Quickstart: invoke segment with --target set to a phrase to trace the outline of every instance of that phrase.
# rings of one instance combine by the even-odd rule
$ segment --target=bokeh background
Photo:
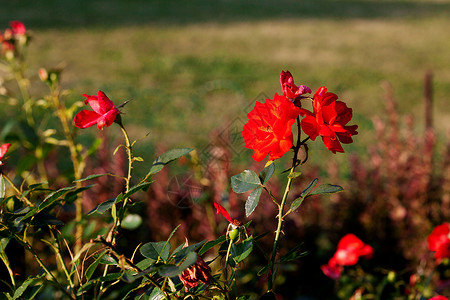
[[[193,241],[214,237],[222,228],[210,228],[216,220],[211,214],[211,200],[222,201],[230,208],[232,216],[243,217],[244,199],[229,192],[229,177],[247,168],[261,169],[262,165],[251,164],[251,151],[243,148],[239,133],[255,100],[262,101],[280,92],[279,75],[281,70],[290,70],[297,84],[307,85],[314,91],[324,85],[354,109],[354,124],[359,124],[359,134],[352,145],[345,146],[346,154],[332,155],[319,141],[311,145],[310,165],[304,170],[305,178],[296,188],[299,193],[310,179],[318,176],[344,186],[347,190],[340,195],[313,201],[297,212],[296,218],[286,223],[286,235],[305,242],[305,247],[311,254],[286,270],[286,275],[280,279],[280,294],[286,298],[323,299],[329,298],[333,282],[321,274],[319,267],[331,256],[340,237],[350,230],[361,235],[363,240],[374,245],[380,254],[374,261],[387,270],[413,270],[420,260],[411,253],[411,245],[424,239],[435,224],[449,219],[449,211],[440,204],[449,202],[449,157],[448,138],[450,130],[450,1],[444,0],[377,0],[249,0],[140,1],[136,0],[71,0],[35,1],[1,1],[0,28],[6,28],[11,20],[23,21],[33,36],[27,55],[30,78],[36,93],[40,92],[37,68],[63,67],[62,86],[70,91],[66,98],[68,103],[83,100],[82,93],[93,94],[102,89],[116,104],[132,99],[123,110],[123,121],[134,138],[146,137],[136,145],[136,154],[149,163],[163,150],[175,147],[193,147],[198,151],[201,173],[187,162],[160,176],[158,186],[154,186],[144,198],[143,205],[135,209],[148,221],[135,232],[136,239],[164,239],[177,224],[184,222],[179,238],[188,234]],[[426,72],[432,72],[431,125],[425,123],[424,80]],[[261,202],[252,219],[255,224],[261,224],[273,216],[270,200]],[[101,135],[108,138],[102,149],[112,152],[120,139],[120,129],[112,128]],[[92,168],[115,169],[120,162],[117,157],[98,157]],[[103,182],[104,188],[97,191],[95,202],[109,197],[108,182]],[[254,270],[249,267],[244,283],[252,283],[243,289],[255,288]],[[185,179],[177,176],[188,164],[193,171]],[[256,225],[255,231],[274,231],[269,225]],[[97,131],[93,129],[82,133],[87,136],[98,137]],[[283,187],[282,177],[274,181],[274,189]],[[176,218],[161,226],[173,212],[177,208]],[[138,166],[135,171],[138,176],[147,170]],[[209,223],[201,218],[209,212]],[[416,238],[410,244],[405,237]]]

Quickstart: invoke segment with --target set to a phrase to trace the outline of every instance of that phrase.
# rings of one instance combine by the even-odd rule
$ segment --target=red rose
[[[430,300],[447,300],[449,299],[441,295],[437,295],[439,296],[435,296],[429,299]]]
[[[281,71],[280,77],[280,81],[283,93],[284,96],[292,100],[294,100],[300,96],[306,93],[311,93],[311,89],[305,85],[295,86],[293,77],[289,71]]]
[[[303,109],[300,111],[302,116],[306,115],[306,117],[301,120],[301,127],[305,133],[314,141],[317,136],[320,135],[326,147],[334,153],[344,151],[340,143],[348,144],[353,142],[352,136],[357,134],[357,125],[347,126],[346,124],[352,119],[352,109],[347,107],[345,103],[341,101],[337,101],[338,97],[336,94],[328,92],[325,87],[321,87],[315,94],[313,100],[313,112]]]
[[[116,117],[120,112],[114,105],[114,103],[107,97],[105,93],[99,90],[98,92],[98,96],[94,96],[83,94],[84,97],[86,97],[85,104],[88,104],[92,107],[93,111],[86,110],[82,110],[74,117],[75,126],[79,128],[85,128],[90,127],[96,124],[100,130],[106,125],[107,127],[111,125],[114,121]]]
[[[338,265],[353,265],[357,263],[359,257],[371,258],[373,254],[373,249],[370,245],[365,244],[357,237],[353,234],[347,234],[340,240],[338,244],[338,248],[332,259],[334,259]]]
[[[427,238],[428,246],[431,251],[435,251],[434,257],[438,263],[445,258],[450,258],[450,227],[449,223],[443,223],[443,224],[436,226],[432,232]]]
[[[342,266],[347,266],[356,264],[360,257],[367,258],[371,258],[374,251],[372,247],[368,245],[363,243],[360,239],[353,234],[347,234],[339,241],[337,249],[334,255],[329,261],[327,265],[320,266],[325,275],[333,279],[338,279],[342,270]]]
[[[211,269],[204,261],[200,256],[197,256],[197,262],[182,272],[179,276],[180,280],[184,283],[186,293],[190,288],[196,287],[201,281],[204,284],[209,284],[212,278]]]
[[[5,155],[11,145],[10,143],[6,143],[8,144],[4,144],[0,146],[0,166],[3,165],[3,162],[1,161]]]
[[[292,126],[301,110],[297,107],[285,97],[275,94],[274,99],[266,99],[265,103],[256,102],[254,109],[247,115],[249,121],[244,125],[243,132],[243,136],[245,143],[245,148],[252,149],[256,152],[252,156],[255,161],[260,161],[268,155],[270,160],[274,160],[282,157],[285,153],[289,151],[293,145]]]
[[[25,35],[26,31],[26,27],[25,26],[22,22],[18,21],[12,21],[9,23],[11,28],[14,35]]]

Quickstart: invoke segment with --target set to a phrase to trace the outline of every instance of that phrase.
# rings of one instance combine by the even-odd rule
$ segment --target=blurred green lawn
[[[52,67],[64,62],[63,86],[72,90],[69,101],[82,100],[82,93],[95,94],[101,88],[117,105],[128,98],[134,100],[124,108],[124,122],[129,125],[132,136],[137,139],[150,130],[150,140],[163,142],[168,146],[192,146],[201,148],[208,143],[212,130],[226,127],[236,119],[245,121],[246,112],[254,101],[280,92],[279,76],[280,70],[291,70],[297,84],[309,85],[314,91],[322,85],[336,93],[353,108],[355,122],[361,126],[355,144],[345,148],[351,151],[361,151],[373,139],[371,117],[384,114],[382,81],[387,81],[393,84],[401,112],[414,114],[418,130],[423,128],[422,84],[425,71],[433,70],[435,81],[435,124],[441,137],[445,137],[450,129],[450,0],[423,1],[315,0],[249,0],[140,1],[136,0],[60,0],[44,1],[16,0],[2,2],[0,14],[0,28],[7,28],[9,20],[22,20],[34,35],[28,55],[32,78],[38,82],[36,71],[41,66]],[[324,151],[323,144],[316,146]]]

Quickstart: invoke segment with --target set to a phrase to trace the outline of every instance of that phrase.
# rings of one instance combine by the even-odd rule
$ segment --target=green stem
[[[128,171],[127,176],[125,180],[126,184],[125,190],[125,194],[128,193],[130,187],[130,183],[132,174],[132,165],[133,161],[132,146],[128,135],[120,120],[119,124],[122,131],[123,132],[126,144],[125,147],[127,152],[128,158]],[[115,243],[115,232],[117,232],[120,228],[122,220],[126,210],[126,207],[128,203],[129,197],[125,197],[123,205],[122,207],[118,212],[116,223],[113,234],[113,246]]]
[[[71,277],[68,269],[64,261],[61,252],[61,248],[58,239],[52,229],[50,225],[49,227],[50,231],[53,237],[56,241],[56,247],[55,245],[56,251],[56,257],[60,263],[67,278],[69,282],[69,284],[72,290],[74,289],[74,284]]]
[[[29,201],[27,197],[23,196],[22,197],[22,192],[18,189],[9,177],[4,173],[0,171],[0,176],[2,176],[10,185],[16,194],[18,198],[22,201],[27,205],[31,207],[34,205]]]
[[[278,220],[272,252],[271,259],[269,263],[268,286],[268,291],[273,291],[274,279],[274,269],[277,250],[278,245],[284,217],[283,213],[285,208],[287,197],[289,193],[293,178],[289,175],[293,174],[298,163],[298,153],[301,147],[307,140],[301,142],[301,133],[300,120],[297,116],[297,144],[293,148],[294,156],[293,154],[292,166],[288,175],[288,179],[281,203],[278,206],[278,211],[277,218]],[[277,202],[274,200],[275,204]]]
[[[225,267],[224,272],[225,280],[227,283],[228,279],[228,260],[230,253],[233,242],[233,241],[230,237],[230,240],[227,251],[225,261]]]
[[[119,125],[123,133],[125,140],[126,145],[125,146],[127,152],[128,158],[128,171],[127,176],[125,179],[126,184],[125,191],[125,195],[129,190],[132,172],[132,165],[133,161],[132,146],[127,132],[122,123],[119,114],[116,121]],[[116,245],[116,236],[121,225],[122,219],[126,210],[126,206],[128,201],[128,196],[124,201],[122,208],[118,212],[118,216],[117,214],[113,226],[108,234],[107,238],[107,242],[111,241],[111,245]],[[108,271],[108,265],[106,265],[104,269],[103,276],[106,276]],[[100,293],[101,295],[104,285],[103,281],[100,286]],[[117,211],[116,203],[114,203],[112,208]]]
[[[283,222],[283,213],[286,202],[287,197],[290,189],[290,186],[292,182],[292,178],[288,178],[288,182],[287,182],[285,190],[281,203],[278,207],[279,212],[278,213],[277,217],[278,219],[278,223],[277,227],[273,246],[271,259],[270,264],[270,268],[268,282],[268,287],[269,291],[272,291],[273,287],[273,280],[274,282],[273,274],[274,268],[277,249],[278,244],[280,236],[282,226]],[[290,174],[294,173],[295,167],[292,167],[290,171]]]
[[[73,166],[74,174],[74,178],[76,181],[76,188],[82,188],[82,182],[78,181],[81,177],[83,172],[84,166],[80,161],[76,145],[74,139],[73,133],[71,130],[70,122],[68,118],[66,108],[61,102],[60,98],[60,94],[57,86],[55,87],[51,87],[51,97],[53,101],[53,105],[63,130],[63,132],[67,141],[67,147],[69,148],[70,156]],[[75,245],[74,252],[77,253],[81,250],[82,246],[83,229],[83,225],[81,223],[83,215],[82,198],[78,196],[75,202],[75,213],[76,211],[75,219],[76,223],[75,238]]]

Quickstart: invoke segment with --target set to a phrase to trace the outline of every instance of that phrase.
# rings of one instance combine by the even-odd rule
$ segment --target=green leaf
[[[243,193],[254,189],[262,185],[259,177],[254,171],[250,170],[244,170],[242,173],[235,175],[231,178],[231,185],[234,192],[239,193]]]
[[[139,184],[135,186],[134,186],[131,188],[129,190],[124,196],[124,198],[128,198],[129,197],[135,193],[141,190],[145,190],[151,183],[152,182],[144,182]]]
[[[110,265],[118,265],[118,263],[114,258],[110,256],[105,254],[106,255],[102,255],[101,254],[100,259],[99,263],[101,264]]]
[[[165,277],[174,277],[180,275],[183,271],[197,262],[197,253],[193,252],[190,252],[186,257],[186,258],[180,266],[170,264],[161,266],[158,270],[159,275]]]
[[[56,217],[47,213],[43,212],[36,214],[32,220],[31,220],[30,224],[36,226],[58,225],[64,225],[64,223]]]
[[[146,176],[146,178],[161,171],[164,166],[173,161],[191,152],[194,149],[188,148],[179,148],[175,149],[172,149],[166,152],[161,155],[154,161],[150,170]]]
[[[299,177],[301,174],[301,172],[291,172],[293,173],[289,173],[287,177],[288,178],[293,179]]]
[[[169,256],[170,244],[165,241],[161,241],[159,242],[150,242],[143,245],[140,249],[141,254],[145,257],[148,258],[154,259],[156,261],[160,258],[164,260],[166,262]]]
[[[95,185],[89,185],[84,187],[78,188],[76,190],[72,191],[70,191],[65,195],[64,200],[65,203],[70,204],[74,202],[78,197],[78,194],[84,191],[89,189]]]
[[[0,174],[0,197],[2,200],[5,196],[6,192],[6,185],[2,174]]]
[[[56,204],[60,197],[69,191],[75,188],[74,186],[70,187],[66,187],[58,190],[51,193],[40,203],[38,207],[37,212],[40,212],[45,209],[53,205],[54,204]]]
[[[180,273],[190,267],[196,263],[198,259],[198,255],[196,252],[192,251],[188,253],[185,259],[182,264],[179,265]]]
[[[41,278],[39,277],[30,277],[22,283],[20,287],[18,287],[14,293],[13,297],[11,299],[16,300],[14,299],[19,299],[28,287],[30,285],[36,282]]]
[[[88,215],[98,214],[102,214],[111,209],[114,204],[121,201],[123,198],[123,194],[121,193],[114,199],[110,199],[101,203],[87,214]]]
[[[226,240],[226,235],[222,235],[217,239],[213,241],[209,241],[203,245],[199,251],[198,252],[199,255],[201,256],[209,250],[219,244],[221,244],[225,242]]]
[[[139,269],[144,270],[148,269],[149,267],[155,263],[155,261],[154,259],[146,258],[140,261],[141,262],[136,263],[136,265]]]
[[[282,257],[279,260],[280,264],[281,263],[292,261],[297,259],[306,255],[307,253],[306,251],[302,252],[300,252],[298,251],[303,244],[304,243],[301,243],[293,248],[287,253]]]
[[[134,275],[136,274],[135,271],[131,270],[125,270],[123,273],[121,278],[126,282],[129,283],[135,282],[136,278]]]
[[[142,218],[140,215],[136,214],[130,214],[126,216],[122,221],[121,227],[128,230],[133,230],[139,227],[142,223]]]
[[[267,166],[261,171],[259,175],[260,181],[263,184],[267,183],[267,182],[272,176],[275,170],[275,164],[272,162],[271,164]]]
[[[305,197],[314,189],[318,182],[318,178],[314,178],[316,179],[313,179],[307,187],[307,188],[303,190],[300,196],[301,197]]]
[[[98,265],[101,262],[102,258],[105,254],[105,252],[101,253],[90,266],[86,269],[85,276],[87,281],[89,281]]]
[[[260,188],[257,188],[251,192],[246,201],[245,206],[246,217],[250,216],[250,215],[255,209],[256,208],[260,198],[262,191],[262,187],[258,187]]]
[[[291,203],[290,209],[291,211],[295,211],[302,203],[304,201],[305,197],[300,197],[298,198]]]
[[[341,186],[337,185],[327,184],[322,184],[312,191],[308,196],[316,195],[321,194],[327,194],[336,193],[340,192],[344,190]]]
[[[73,181],[75,182],[73,183],[77,182],[81,182],[94,179],[100,177],[109,175],[107,174],[93,174],[91,175],[90,175],[84,178]]]
[[[318,183],[318,179],[316,178],[310,182],[306,189],[304,189],[300,195],[300,197],[295,200],[291,203],[290,209],[291,211],[295,211],[302,203],[307,196],[308,196]]]
[[[236,261],[234,262],[238,263],[242,261],[252,252],[253,248],[253,238],[251,237],[246,240],[245,240],[241,243],[237,244],[233,244],[231,247],[231,257]]]
[[[161,300],[165,298],[165,296],[163,292],[159,289],[155,287],[152,291],[148,298],[148,300]]]
[[[205,243],[207,241],[202,241],[195,244],[185,247],[182,248],[178,250],[178,247],[177,249],[173,251],[172,256],[174,257],[175,263],[176,264],[177,264],[183,260],[190,252],[195,251]],[[182,244],[181,247],[183,246]]]

